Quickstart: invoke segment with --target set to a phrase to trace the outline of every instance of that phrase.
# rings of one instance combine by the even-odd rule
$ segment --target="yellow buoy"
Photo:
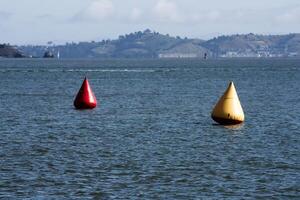
[[[244,120],[244,113],[241,105],[234,85],[233,82],[230,82],[228,87],[227,89],[214,108],[211,115],[212,119],[220,124],[225,125],[232,125],[242,123]]]

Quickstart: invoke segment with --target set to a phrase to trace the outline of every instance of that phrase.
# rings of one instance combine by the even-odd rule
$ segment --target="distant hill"
[[[11,58],[19,58],[24,57],[21,52],[19,52],[16,48],[11,46],[7,44],[0,44],[0,57]]]
[[[33,57],[42,57],[46,51],[51,51],[55,56],[59,52],[61,58],[171,58],[175,57],[186,58],[191,58],[196,57],[203,58],[205,54],[209,57],[296,57],[300,57],[300,34],[278,35],[266,35],[246,34],[240,35],[222,36],[205,41],[204,40],[175,37],[154,32],[146,30],[119,36],[119,38],[114,40],[104,40],[97,42],[90,42],[68,43],[64,45],[34,46],[30,45],[24,46],[19,46],[18,49],[27,55]]]
[[[300,56],[300,34],[278,35],[270,35],[266,36],[262,35],[257,35],[250,33],[251,34],[241,35],[223,36],[209,40],[202,44],[202,46],[212,51],[215,57],[289,57]]]

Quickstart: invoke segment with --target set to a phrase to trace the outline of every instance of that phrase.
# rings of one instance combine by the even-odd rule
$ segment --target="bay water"
[[[145,60],[96,60],[0,59],[0,199],[300,199],[300,59],[230,59],[208,60],[187,59]],[[230,80],[234,82],[245,113],[245,122],[240,126],[226,127],[215,124],[210,117],[212,109],[227,87]],[[98,101],[98,108],[91,110],[76,110],[73,106],[73,101],[86,75]]]

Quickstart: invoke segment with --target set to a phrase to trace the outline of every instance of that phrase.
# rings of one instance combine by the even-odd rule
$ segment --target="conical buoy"
[[[227,89],[214,108],[211,115],[212,119],[220,124],[225,125],[230,125],[239,124],[243,122],[245,117],[244,118],[244,113],[241,105],[234,85],[233,82],[230,82],[228,87]]]
[[[92,90],[86,77],[85,78],[79,91],[74,101],[74,105],[76,109],[92,109],[96,107],[97,105],[97,101],[95,96]]]

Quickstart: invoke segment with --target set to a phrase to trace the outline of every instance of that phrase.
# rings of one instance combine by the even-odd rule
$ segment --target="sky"
[[[14,45],[29,44],[45,44],[49,41],[52,41],[56,44],[63,44],[67,42],[92,41],[99,41],[103,39],[116,39],[119,35],[123,35],[131,32],[142,31],[148,28],[161,33],[184,37],[206,39],[222,35],[251,33],[262,34],[277,34],[300,33],[300,0],[51,0],[47,1],[43,0],[0,0],[0,43],[9,43]]]

